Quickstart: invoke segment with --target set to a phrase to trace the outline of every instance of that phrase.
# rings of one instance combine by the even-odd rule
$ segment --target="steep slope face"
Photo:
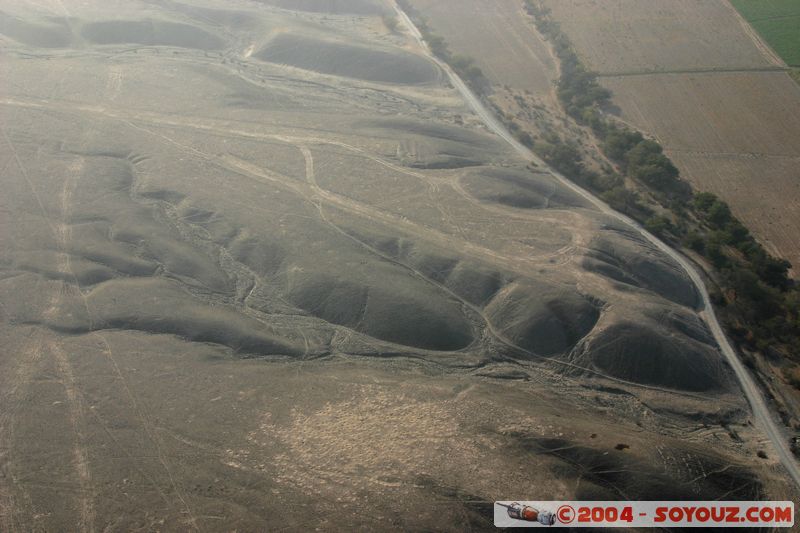
[[[498,138],[486,131],[409,37],[380,29],[381,4],[370,2],[177,2],[72,2],[47,15],[16,2],[8,16],[30,30],[67,19],[69,39],[41,41],[4,35],[0,76],[14,82],[2,85],[0,155],[5,163],[0,200],[0,437],[8,475],[0,476],[0,519],[24,529],[67,530],[115,529],[214,530],[386,528],[450,530],[487,527],[486,505],[466,502],[492,501],[497,492],[546,497],[531,487],[531,470],[554,497],[648,493],[647,480],[679,485],[698,498],[771,495],[782,488],[780,476],[750,460],[760,445],[747,421],[746,407],[702,322],[690,284],[667,257],[631,236],[541,169],[535,173]],[[257,58],[257,52],[303,35],[300,44],[341,43],[324,50],[333,60],[312,64]],[[411,71],[380,68],[398,78],[375,77],[374,52],[412,61]],[[367,64],[347,65],[353,48],[366,60]],[[701,476],[721,464],[734,464],[724,474]],[[431,78],[416,79],[417,65],[433,69]],[[307,49],[280,52],[312,59]],[[397,507],[420,511],[400,517]]]
[[[321,73],[353,78],[367,81],[400,84],[414,84],[429,83],[436,80],[438,72],[435,66],[423,57],[397,50],[385,51],[333,41],[328,41],[289,34],[282,34],[277,36],[253,56],[264,61],[292,66]]]

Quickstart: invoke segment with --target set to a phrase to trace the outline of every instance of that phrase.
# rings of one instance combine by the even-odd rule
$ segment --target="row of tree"
[[[552,133],[535,140],[512,121],[509,125],[519,138],[559,172],[597,193],[614,208],[642,222],[647,229],[676,245],[681,244],[706,257],[717,270],[720,291],[712,295],[732,336],[741,344],[764,351],[771,349],[800,357],[800,292],[788,275],[790,264],[767,253],[731,211],[727,204],[710,193],[693,193],[659,143],[607,118],[603,110],[610,100],[611,92],[599,84],[596,74],[586,69],[558,24],[551,19],[549,10],[536,0],[525,0],[525,6],[537,28],[552,44],[562,69],[556,92],[564,110],[579,123],[590,127],[599,140],[603,152],[620,171],[596,172],[587,168],[577,145]],[[471,58],[452,54],[444,38],[433,32],[425,20],[407,0],[398,0],[398,4],[416,23],[433,54],[449,64],[479,94],[486,95],[490,88],[489,82]],[[636,191],[626,186],[626,179],[646,187],[654,202],[650,204]]]
[[[482,71],[475,63],[474,59],[466,56],[453,54],[450,50],[446,41],[443,37],[433,32],[426,20],[408,0],[397,0],[398,5],[405,13],[411,17],[429,48],[434,55],[445,62],[479,95],[485,95],[492,86]]]
[[[773,257],[755,240],[747,229],[732,213],[728,205],[711,193],[693,193],[659,143],[607,118],[603,111],[611,96],[610,91],[600,85],[595,74],[584,67],[567,37],[550,15],[550,11],[537,0],[525,0],[525,6],[537,29],[550,41],[561,65],[561,76],[558,82],[558,97],[565,111],[579,123],[590,127],[599,140],[602,151],[619,169],[622,176],[612,173],[599,175],[586,169],[577,146],[552,136],[534,143],[534,149],[550,164],[565,175],[600,194],[612,207],[637,219],[650,231],[676,244],[681,243],[707,258],[717,270],[721,289],[715,300],[724,309],[722,315],[728,328],[741,343],[764,351],[769,347],[800,358],[800,291],[787,274],[791,266],[787,261]],[[635,191],[625,187],[623,176],[645,186],[662,209],[662,214],[656,214]]]

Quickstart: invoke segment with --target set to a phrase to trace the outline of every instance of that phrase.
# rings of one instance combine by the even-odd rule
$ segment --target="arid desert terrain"
[[[490,530],[494,499],[792,499],[795,489],[752,416],[736,379],[699,313],[703,303],[685,271],[651,243],[556,180],[545,167],[533,167],[476,116],[439,66],[402,27],[392,32],[381,18],[394,7],[379,0],[2,1],[0,11],[0,531],[79,531]],[[509,83],[552,84],[498,60],[495,75]],[[518,49],[553,77],[554,64],[531,49]],[[727,147],[690,145],[686,151],[721,152]],[[681,162],[680,145],[668,145]],[[616,72],[636,65],[609,65]]]

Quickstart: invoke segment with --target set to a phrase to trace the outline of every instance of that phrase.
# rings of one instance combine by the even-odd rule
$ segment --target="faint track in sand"
[[[83,402],[77,389],[73,370],[68,358],[57,340],[39,341],[34,360],[40,358],[45,351],[54,359],[66,397],[70,424],[74,433],[73,459],[80,487],[78,493],[80,513],[78,528],[83,533],[94,533],[94,492],[90,473],[85,431],[86,425],[83,413]],[[71,234],[71,228],[67,221],[69,206],[75,178],[82,168],[82,157],[68,168],[60,196],[61,223],[55,224],[52,218],[20,158],[16,149],[4,129],[2,134],[12,152],[16,163],[39,207],[46,223],[52,232],[59,250],[57,269],[64,274],[71,276],[76,282],[75,286],[85,304],[85,299],[77,284],[77,280],[71,267],[70,257],[66,250]],[[68,290],[65,281],[51,297],[50,306],[43,314],[50,315],[57,313]],[[23,366],[19,371],[26,371]]]
[[[72,283],[63,282],[51,299],[49,308],[44,312],[45,316],[57,314],[65,296],[72,290],[81,300],[92,330],[92,313],[88,301],[72,268],[69,250],[72,233],[72,227],[69,221],[73,205],[73,196],[84,168],[84,160],[81,156],[67,169],[62,188],[59,194],[57,207],[59,222],[54,224],[53,215],[46,207],[11,140],[4,129],[0,128],[20,171],[39,207],[45,222],[51,231],[59,251],[57,269],[72,279]],[[45,348],[54,361],[67,399],[70,420],[75,436],[73,455],[79,486],[76,492],[79,496],[79,523],[77,529],[83,533],[95,532],[94,521],[95,517],[94,498],[97,490],[93,487],[85,431],[86,426],[83,395],[79,389],[68,355],[63,350],[58,340],[42,341],[39,345],[37,358],[41,358]],[[98,332],[91,332],[105,347],[105,354],[120,380],[144,431],[155,447],[156,457],[164,469],[174,493],[186,513],[188,525],[192,530],[200,531],[196,518],[176,482],[166,459],[159,436],[154,431],[152,422],[140,406],[119,366],[105,337]],[[12,509],[2,513],[11,516]]]
[[[540,355],[517,344],[506,336],[504,332],[497,329],[486,314],[484,310],[468,301],[444,284],[434,280],[418,269],[390,256],[366,242],[361,240],[342,229],[325,215],[322,202],[318,201],[316,205],[322,220],[328,224],[334,230],[365,248],[385,261],[396,265],[407,270],[422,281],[430,284],[443,291],[482,320],[487,330],[498,342],[515,351],[549,364],[579,371],[617,383],[634,387],[645,390],[679,395],[695,399],[725,403],[725,400],[688,392],[678,391],[636,383],[611,376],[590,368],[584,367],[571,362]],[[297,146],[303,155],[306,163],[305,167],[306,181],[318,188],[312,152],[307,146]]]
[[[15,419],[24,408],[25,403],[24,399],[42,361],[43,335],[38,331],[33,331],[29,341],[14,362],[13,366],[7,374],[7,382],[0,396],[0,458],[0,531],[14,533],[24,531],[20,524],[26,522],[18,516],[26,514],[21,511],[22,506],[32,509],[32,502],[24,484],[18,479],[11,464],[11,456],[15,430]]]

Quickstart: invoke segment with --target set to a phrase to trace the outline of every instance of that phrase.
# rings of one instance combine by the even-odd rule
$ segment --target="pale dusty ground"
[[[288,12],[242,2],[157,3],[68,2],[8,3],[18,20],[53,25],[45,16],[69,16],[70,47],[44,49],[3,38],[0,159],[0,422],[0,529],[10,531],[218,531],[287,530],[487,529],[487,503],[500,497],[648,495],[655,488],[714,497],[788,494],[775,458],[755,459],[764,442],[750,427],[746,408],[712,345],[701,350],[717,367],[715,386],[696,393],[599,374],[582,344],[624,320],[660,338],[686,338],[667,318],[696,319],[694,308],[674,302],[652,273],[668,277],[671,267],[665,258],[616,230],[598,212],[576,203],[545,173],[533,174],[504,144],[481,128],[454,91],[435,78],[422,85],[377,84],[257,61],[253,52],[281,30],[390,52],[399,46],[418,54],[409,40],[382,31],[378,18]],[[200,29],[222,40],[221,50],[146,44],[91,45],[80,30],[93,20],[152,18],[186,24],[190,38]],[[646,264],[635,274],[645,281],[622,284],[581,266],[599,237],[619,248],[620,268]],[[521,346],[552,334],[565,337],[564,348],[549,358]],[[528,194],[533,208],[512,207],[491,194],[502,185],[513,201]],[[598,314],[575,337],[572,306]],[[383,67],[365,60],[365,73]]]

